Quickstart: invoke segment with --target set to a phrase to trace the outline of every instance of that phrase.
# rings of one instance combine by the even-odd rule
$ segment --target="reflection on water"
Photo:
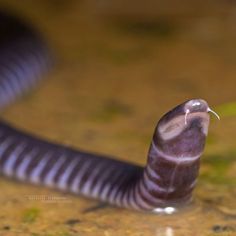
[[[176,208],[172,207],[166,207],[164,208],[157,208],[153,210],[154,213],[161,214],[166,214],[170,215],[176,212],[178,210]]]
[[[175,236],[174,231],[172,227],[167,227],[163,228],[158,228],[156,231],[156,235],[154,236],[174,236],[174,234]]]

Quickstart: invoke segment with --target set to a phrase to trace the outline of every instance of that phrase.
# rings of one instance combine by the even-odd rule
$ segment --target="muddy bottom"
[[[6,5],[28,18],[31,23],[42,32],[58,59],[55,66],[40,87],[9,107],[0,116],[17,127],[47,139],[70,145],[79,149],[116,156],[121,159],[145,165],[147,152],[156,123],[163,114],[176,105],[190,98],[204,98],[212,108],[219,112],[221,117],[220,122],[212,116],[207,144],[202,160],[199,180],[194,195],[193,204],[171,216],[140,213],[102,204],[96,201],[51,190],[41,187],[21,184],[1,178],[0,183],[1,191],[0,235],[56,235],[67,236],[71,235],[116,236],[130,235],[135,236],[161,236],[236,235],[236,148],[235,143],[236,121],[235,110],[236,44],[235,17],[236,5],[227,3],[219,5],[207,5],[205,11],[189,15],[160,12],[155,18],[144,15],[127,14],[133,9],[131,4],[127,4],[127,9],[125,16],[113,14],[115,10],[112,5],[86,4],[81,1],[22,1],[1,1],[2,6]]]

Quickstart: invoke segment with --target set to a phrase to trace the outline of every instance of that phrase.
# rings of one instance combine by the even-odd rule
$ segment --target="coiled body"
[[[13,128],[4,122],[0,120],[0,171],[5,176],[36,184],[40,184],[101,200],[118,206],[140,210],[155,211],[159,212],[167,207],[174,207],[190,202],[198,174],[200,159],[204,146],[209,123],[208,106],[204,100],[194,99],[181,104],[161,118],[155,130],[152,142],[149,150],[147,164],[145,168],[126,162],[122,162],[108,157],[75,150],[65,146],[51,143],[32,136]],[[38,35],[29,28],[14,18],[1,14],[0,21],[5,23],[0,30],[5,30],[5,37],[0,40],[0,107],[2,108],[11,103],[14,99],[34,86],[48,68],[50,64],[50,57],[46,47]]]

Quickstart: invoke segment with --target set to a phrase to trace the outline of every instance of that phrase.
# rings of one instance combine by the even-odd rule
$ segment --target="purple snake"
[[[4,176],[27,182],[46,186],[100,200],[116,206],[139,210],[170,213],[180,206],[188,204],[192,198],[192,192],[196,184],[198,175],[201,155],[203,151],[208,130],[210,108],[204,100],[194,98],[179,105],[162,117],[156,126],[148,154],[147,164],[144,168],[140,166],[101,155],[75,150],[66,146],[46,141],[18,130],[3,121],[0,121],[0,172]],[[30,89],[34,87],[51,65],[51,58],[46,45],[38,34],[28,26],[14,17],[1,13],[0,18],[0,108],[2,109]]]

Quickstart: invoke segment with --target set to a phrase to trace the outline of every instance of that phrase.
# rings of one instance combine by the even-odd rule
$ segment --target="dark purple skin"
[[[45,141],[13,128],[4,122],[0,120],[0,170],[2,175],[15,179],[35,184],[39,184],[101,200],[117,206],[133,209],[157,212],[171,213],[177,208],[190,202],[193,190],[197,179],[201,155],[203,151],[209,123],[208,106],[204,100],[194,99],[185,102],[169,112],[160,119],[154,133],[152,142],[149,150],[147,164],[145,168],[126,162],[122,162],[109,157],[75,150],[69,147]],[[9,16],[0,14],[0,18],[7,24],[7,34],[2,40],[4,46],[0,47],[0,107],[4,107],[17,97],[23,94],[35,85],[50,65],[50,57],[46,47],[40,37],[29,28],[16,19]]]

